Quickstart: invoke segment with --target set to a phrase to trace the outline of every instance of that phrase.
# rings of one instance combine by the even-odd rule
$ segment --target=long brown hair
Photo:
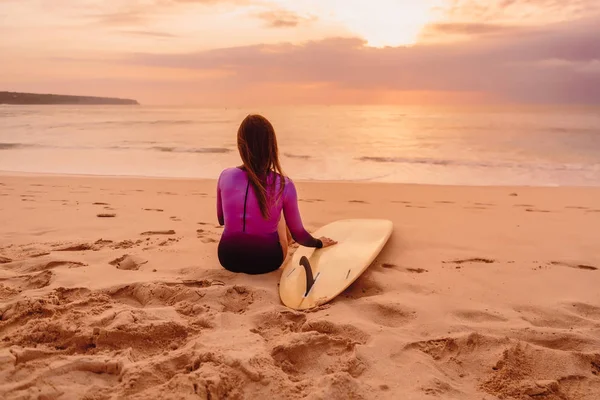
[[[277,140],[273,126],[266,118],[260,115],[252,114],[246,117],[239,126],[237,137],[238,149],[244,165],[244,169],[248,175],[257,197],[261,212],[265,219],[269,216],[267,201],[266,180],[270,171],[278,173],[281,179],[280,194],[283,190],[285,183],[284,175],[279,161]]]

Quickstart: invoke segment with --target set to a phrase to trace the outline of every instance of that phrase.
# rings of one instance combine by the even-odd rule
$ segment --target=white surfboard
[[[393,230],[393,224],[390,220],[372,219],[348,219],[334,222],[323,227],[312,233],[314,237],[328,237],[338,242],[336,245],[322,249],[309,248],[301,246],[297,249],[292,258],[283,268],[280,280],[279,293],[283,304],[290,308],[299,310],[313,308],[326,303],[340,294],[358,278],[370,265],[386,244]]]

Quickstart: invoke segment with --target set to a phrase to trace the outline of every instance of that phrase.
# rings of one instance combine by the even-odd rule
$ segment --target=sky
[[[220,106],[330,104],[600,104],[600,0],[0,0],[0,90],[135,98],[143,104]]]

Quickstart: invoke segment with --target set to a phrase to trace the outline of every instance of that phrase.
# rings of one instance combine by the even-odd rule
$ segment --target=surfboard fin
[[[307,296],[315,281],[313,275],[311,266],[309,261],[307,257],[306,256],[302,256],[299,263],[304,267],[306,275],[306,289],[305,296]]]

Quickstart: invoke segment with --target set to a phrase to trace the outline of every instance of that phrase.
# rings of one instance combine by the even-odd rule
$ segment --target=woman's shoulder
[[[222,170],[220,174],[221,175],[241,174],[244,174],[244,172],[240,167],[234,166],[236,167],[227,167]]]
[[[291,178],[285,175],[279,173],[275,171],[270,171],[269,176],[270,183],[271,182],[276,182],[280,185],[282,181],[287,185],[288,184],[293,184],[293,182]]]
[[[231,178],[239,174],[243,174],[243,172],[240,168],[236,167],[229,167],[225,168],[220,172],[218,180],[220,181],[227,178]]]
[[[288,176],[282,175],[284,176],[278,175],[279,181],[279,183],[283,182],[284,186],[283,190],[285,191],[283,192],[289,193],[291,189],[292,191],[296,189],[295,188],[294,180]]]

